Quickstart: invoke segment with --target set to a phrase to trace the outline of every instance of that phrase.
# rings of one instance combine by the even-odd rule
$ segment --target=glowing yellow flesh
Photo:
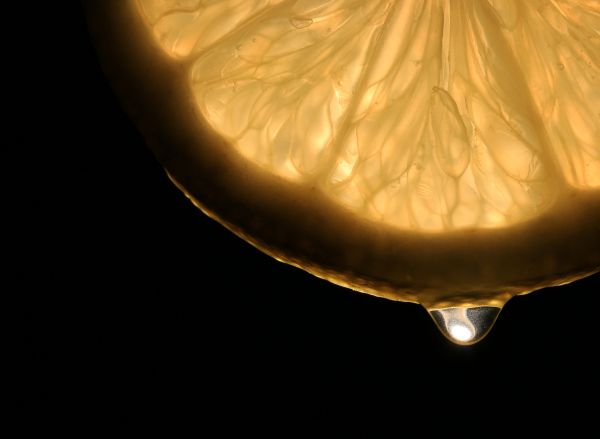
[[[245,157],[283,178],[318,186],[325,194],[362,216],[403,228],[436,231],[470,227],[500,227],[535,217],[548,208],[566,185],[583,189],[600,188],[600,3],[595,0],[328,0],[138,0],[157,40],[169,55],[189,65],[191,91],[205,119]]]

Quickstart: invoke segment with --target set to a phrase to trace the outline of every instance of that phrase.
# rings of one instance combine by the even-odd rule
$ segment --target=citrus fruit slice
[[[434,318],[456,342],[468,343],[482,337],[504,303],[514,295],[571,281],[600,269],[600,7],[592,0],[521,1],[357,0],[87,0],[90,23],[107,74],[156,155],[174,181],[203,211],[269,255],[341,285],[389,299],[418,302],[434,312]]]

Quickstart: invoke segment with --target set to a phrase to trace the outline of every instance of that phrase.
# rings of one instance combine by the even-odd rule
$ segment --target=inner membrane
[[[595,0],[457,0],[137,0],[158,42],[170,56],[190,65],[190,86],[200,111],[207,121],[247,159],[286,179],[317,186],[332,199],[364,217],[403,228],[436,231],[478,227],[502,227],[535,217],[551,205],[564,185],[585,189],[600,188],[600,4]]]

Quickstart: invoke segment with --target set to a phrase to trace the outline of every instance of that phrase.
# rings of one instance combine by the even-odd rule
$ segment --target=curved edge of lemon
[[[134,0],[83,0],[88,17],[89,27],[104,69],[119,97],[147,141],[150,148],[178,187],[205,213],[256,247],[280,261],[296,266],[336,284],[388,299],[422,303],[425,307],[490,305],[501,306],[511,297],[548,286],[563,284],[600,271],[600,191],[566,190],[554,207],[537,218],[501,229],[460,230],[442,234],[407,232],[361,218],[330,200],[315,188],[286,181],[263,170],[245,159],[213,131],[199,113],[189,89],[187,67],[166,56],[149,35]]]

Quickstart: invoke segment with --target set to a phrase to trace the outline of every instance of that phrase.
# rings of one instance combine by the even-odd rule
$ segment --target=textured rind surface
[[[572,280],[597,270],[600,266],[600,197],[597,191],[570,189],[563,191],[552,207],[539,217],[505,228],[456,231],[437,234],[404,231],[362,218],[331,201],[314,187],[288,182],[250,163],[214,132],[199,112],[188,88],[187,66],[173,61],[148,36],[134,2],[118,0],[89,0],[84,2],[89,12],[90,27],[106,70],[122,100],[159,160],[182,190],[204,211],[247,240],[272,256],[336,283],[365,292],[398,300],[417,301],[427,306],[443,306],[453,304],[500,304],[513,295]]]

